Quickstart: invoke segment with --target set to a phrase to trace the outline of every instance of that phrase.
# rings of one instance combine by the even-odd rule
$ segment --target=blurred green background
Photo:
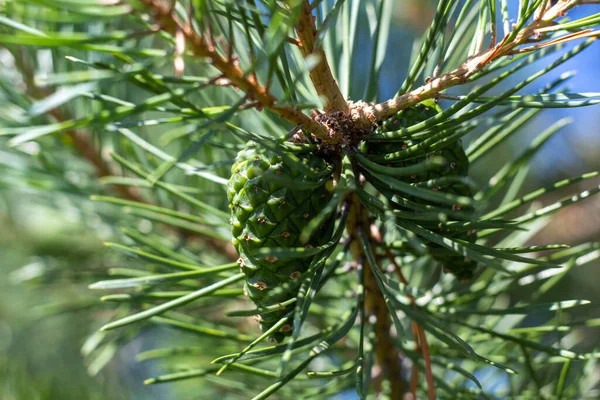
[[[21,156],[2,150],[5,140],[0,142],[0,400],[59,399],[164,399],[176,396],[174,385],[143,386],[142,380],[157,373],[154,364],[136,362],[135,354],[167,340],[187,340],[174,331],[154,329],[125,344],[120,350],[112,347],[103,348],[84,362],[87,338],[105,321],[102,309],[96,307],[98,295],[86,288],[89,282],[103,278],[107,268],[121,265],[122,259],[103,248],[102,242],[118,234],[111,223],[117,216],[89,201],[89,194],[101,192],[102,188],[90,178],[93,169],[65,150],[63,165],[50,165],[36,157]],[[570,115],[575,122],[550,141],[534,160],[524,191],[565,178],[600,169],[600,107],[541,112],[529,126],[530,132],[526,132],[496,151],[495,163],[474,166],[472,176],[480,180],[500,165],[533,136],[559,118]],[[403,80],[412,40],[421,35],[431,20],[436,1],[397,1],[389,44],[389,60],[381,73],[381,97],[390,97]],[[571,244],[600,239],[600,198],[595,197],[556,214],[553,221],[538,234],[533,244],[552,243]],[[594,262],[573,271],[549,296],[556,300],[580,298],[599,303],[600,263]],[[600,81],[597,76],[600,45],[595,45],[581,56],[567,63],[556,75],[569,70],[577,70],[578,74],[570,83],[575,90],[600,91]],[[600,329],[582,331],[575,339],[584,350],[597,346]],[[596,305],[573,310],[572,318],[582,319],[600,316]],[[67,187],[57,188],[47,173],[48,168],[61,168]],[[0,68],[10,81],[11,57],[0,49]],[[580,191],[599,183],[593,180],[571,190]],[[0,110],[0,118],[15,118],[6,107]],[[565,194],[559,192],[542,201],[549,203]],[[356,60],[356,76],[366,67]],[[364,49],[368,52],[367,37],[363,34]],[[209,398],[191,394],[190,398]]]

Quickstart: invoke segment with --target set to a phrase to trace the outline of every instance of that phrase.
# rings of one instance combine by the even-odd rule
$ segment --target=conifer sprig
[[[478,185],[468,175],[469,166],[482,165],[498,147],[519,133],[542,109],[596,106],[598,92],[571,93],[564,85],[573,74],[564,74],[530,96],[521,91],[593,45],[600,21],[595,13],[570,21],[574,9],[599,2],[582,0],[520,1],[515,11],[509,2],[440,0],[428,31],[415,48],[407,75],[393,99],[380,99],[378,84],[391,34],[392,0],[186,1],[78,2],[58,0],[50,2],[7,1],[2,6],[0,41],[17,67],[0,73],[0,109],[3,152],[20,161],[0,164],[11,178],[1,182],[10,187],[25,186],[68,198],[93,195],[94,206],[124,243],[106,242],[115,261],[107,277],[95,275],[91,289],[114,290],[100,299],[116,311],[100,313],[102,330],[92,335],[82,350],[93,374],[105,366],[120,347],[152,326],[168,327],[173,337],[160,348],[141,353],[140,362],[164,361],[170,370],[145,382],[154,384],[194,379],[208,397],[226,392],[244,398],[324,398],[353,389],[361,399],[386,393],[395,400],[410,392],[417,398],[576,398],[595,385],[594,367],[598,356],[593,348],[574,346],[578,330],[598,325],[598,319],[568,321],[566,314],[589,305],[588,299],[546,299],[564,277],[598,258],[598,244],[537,244],[535,235],[555,212],[599,194],[600,189],[572,188],[599,175],[593,171],[531,191],[522,188],[534,156],[570,121],[564,118],[539,133],[521,153],[504,161]],[[96,178],[73,180],[75,154],[93,165]],[[230,245],[229,206],[240,220],[236,250]],[[283,205],[288,206],[281,232],[265,229]],[[282,284],[284,296],[269,296],[274,274]],[[526,68],[550,57],[555,57],[529,76],[518,75]],[[541,208],[536,201],[560,192],[565,197]],[[252,145],[266,152],[238,163]],[[232,182],[232,203],[226,203],[225,186]],[[471,83],[468,94],[446,93]],[[249,315],[265,323],[261,334]],[[253,262],[232,263],[239,253]],[[478,135],[464,150],[461,140]],[[100,184],[109,184],[115,197],[104,191]],[[310,206],[298,199],[310,192]],[[285,246],[284,239],[297,236],[299,240]],[[36,157],[24,157],[37,145]],[[266,344],[267,337],[286,341]],[[358,58],[368,68],[356,68]]]

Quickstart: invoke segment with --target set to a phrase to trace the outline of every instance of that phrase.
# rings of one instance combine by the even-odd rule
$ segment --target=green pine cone
[[[391,167],[402,167],[414,165],[422,162],[429,158],[437,156],[444,158],[447,162],[443,167],[412,176],[406,181],[410,183],[418,183],[445,176],[466,176],[468,173],[468,160],[462,146],[462,142],[459,138],[444,148],[411,158],[386,164]],[[401,111],[392,117],[384,121],[381,126],[377,129],[376,133],[380,133],[391,132],[406,128],[433,117],[442,110],[432,101],[427,101],[418,104],[413,107]],[[390,142],[372,142],[368,144],[367,154],[375,154],[379,155],[400,152],[412,146],[419,144],[420,140],[408,139],[407,140]]]
[[[412,184],[420,184],[434,179],[451,176],[462,177],[467,176],[469,165],[468,159],[462,146],[462,141],[458,139],[441,149],[410,158],[386,164],[391,167],[405,167],[414,165],[424,162],[429,157],[441,156],[446,162],[443,167],[399,179]],[[401,111],[381,124],[376,133],[390,132],[409,127],[433,117],[442,110],[432,101],[427,101]],[[436,243],[428,242],[427,245],[430,249],[433,257],[448,271],[454,274],[461,280],[468,280],[472,278],[477,266],[476,262],[468,259],[462,255],[443,248]],[[408,139],[403,141],[391,142],[370,142],[365,153],[377,155],[399,152],[415,145],[419,144],[420,140]],[[374,179],[370,182],[385,196],[389,199],[392,206],[407,212],[416,212],[412,209],[397,203],[398,197],[410,202],[414,202],[423,205],[427,205],[424,200],[396,193],[393,189]],[[433,231],[457,239],[473,243],[477,237],[471,232],[441,232],[440,228],[434,223],[423,221],[421,225]],[[469,187],[461,183],[450,183],[443,186],[438,186],[433,189],[443,193],[450,193],[455,195],[472,197],[472,191]],[[440,208],[440,206],[440,204],[430,204]]]
[[[262,248],[282,248],[315,247],[327,243],[332,237],[335,215],[330,216],[305,242],[301,240],[301,233],[308,223],[322,211],[331,199],[333,186],[330,168],[325,160],[311,153],[277,153],[250,142],[245,150],[240,151],[232,168],[232,175],[228,183],[227,193],[232,215],[231,219],[233,242],[240,256],[238,262],[242,271],[246,276],[246,288],[249,296],[258,307],[265,307],[288,300],[296,296],[301,282],[300,276],[308,270],[314,257],[280,260],[274,256],[256,256],[256,250]],[[295,306],[291,305],[286,308],[260,315],[261,328],[265,331],[270,328]],[[278,341],[291,332],[291,325],[286,324],[272,338]],[[302,163],[315,173],[309,174],[301,172],[298,163]]]

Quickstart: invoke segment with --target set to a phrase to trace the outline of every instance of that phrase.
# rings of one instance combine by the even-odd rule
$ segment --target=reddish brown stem
[[[425,365],[425,369],[426,377],[428,392],[428,400],[436,400],[435,391],[435,384],[431,366],[431,360],[429,351],[428,344],[425,333],[422,327],[418,326],[417,330],[419,335],[420,343]]]
[[[255,74],[247,74],[240,68],[238,64],[228,57],[221,55],[215,44],[196,32],[190,24],[183,23],[171,10],[169,4],[161,0],[139,0],[153,12],[162,29],[173,34],[179,29],[185,35],[187,44],[193,55],[209,59],[214,67],[218,70],[235,86],[247,94],[249,98],[260,103],[262,107],[270,110],[295,125],[300,125],[318,137],[326,141],[331,142],[339,139],[329,138],[322,125],[295,107],[277,105],[278,99],[274,96],[263,86],[258,81]]]

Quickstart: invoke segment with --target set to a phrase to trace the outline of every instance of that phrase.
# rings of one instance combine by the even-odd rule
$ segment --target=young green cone
[[[445,161],[440,167],[431,169],[405,177],[397,178],[404,182],[417,186],[430,186],[432,190],[441,193],[447,193],[459,196],[472,197],[473,193],[469,186],[456,180],[450,179],[445,183],[439,178],[454,177],[466,177],[468,173],[469,163],[460,139],[456,139],[440,149],[428,151],[427,145],[414,156],[384,164],[393,168],[413,166],[439,156]],[[461,207],[457,205],[451,206],[439,204],[399,192],[375,178],[370,181],[383,195],[387,197],[390,205],[395,209],[407,214],[417,214],[426,207],[447,208],[449,213],[460,211]],[[376,133],[392,132],[409,127],[433,117],[442,110],[432,101],[427,101],[401,111],[381,124]],[[422,238],[434,259],[439,262],[442,266],[462,280],[471,279],[477,266],[475,262],[466,258],[462,255],[444,248],[437,244]],[[407,137],[406,141],[368,142],[367,155],[380,155],[401,152],[421,143],[426,139]],[[418,220],[419,225],[432,231],[454,239],[470,242],[474,242],[475,236],[473,232],[455,231],[440,228],[437,221],[424,220]],[[440,182],[433,185],[425,185],[426,182]],[[452,216],[447,219],[453,220]]]
[[[246,278],[246,286],[249,297],[260,308],[283,302],[297,296],[302,274],[308,270],[314,257],[289,258],[281,259],[273,255],[257,255],[257,249],[313,247],[322,245],[330,240],[333,232],[335,215],[330,216],[307,240],[301,240],[301,234],[310,221],[326,207],[332,196],[331,170],[325,160],[310,152],[292,153],[281,150],[276,152],[251,141],[244,150],[240,151],[233,166],[227,192],[232,215],[231,219],[233,242],[240,256],[238,262]],[[295,307],[291,306],[260,315],[260,322],[264,332]],[[291,331],[291,323],[287,323],[272,338],[279,341]]]

